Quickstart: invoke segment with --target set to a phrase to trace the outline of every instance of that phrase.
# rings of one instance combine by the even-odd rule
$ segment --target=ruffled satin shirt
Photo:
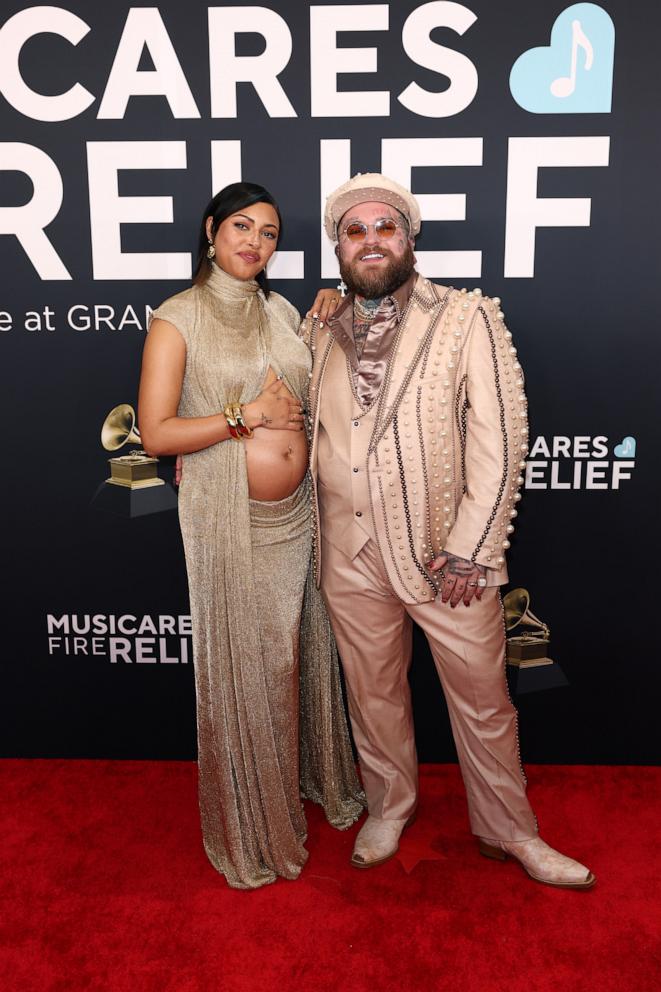
[[[355,393],[363,409],[369,409],[375,400],[381,387],[389,356],[399,323],[405,311],[417,279],[417,273],[413,272],[407,281],[395,290],[393,294],[383,298],[368,332],[360,357],[357,352],[353,329],[354,295],[349,293],[328,323],[334,337],[345,352],[353,379]]]

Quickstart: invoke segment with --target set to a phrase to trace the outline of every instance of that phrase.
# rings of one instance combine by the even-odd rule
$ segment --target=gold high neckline
[[[242,301],[251,299],[260,289],[259,285],[255,279],[247,280],[242,280],[229,274],[212,261],[210,267],[210,274],[205,284],[213,294],[226,300]]]

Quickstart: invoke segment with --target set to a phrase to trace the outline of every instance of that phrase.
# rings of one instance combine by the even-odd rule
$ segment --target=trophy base
[[[547,657],[536,661],[522,664],[508,661],[506,669],[509,686],[512,694],[519,695],[567,686],[569,683],[559,665]]]
[[[548,657],[549,640],[545,638],[529,637],[524,636],[516,637],[507,637],[507,657],[508,663],[521,666],[551,664],[553,663]]]
[[[139,489],[144,489],[158,486],[165,485],[165,481],[157,477],[149,479],[139,480],[125,480],[111,477],[105,480],[106,484],[118,486],[134,490]]]
[[[553,660],[547,656],[534,655],[527,658],[521,658],[516,656],[512,656],[508,650],[506,657],[508,665],[518,668],[540,667],[554,664]]]
[[[156,513],[175,510],[178,502],[176,493],[172,486],[163,480],[144,480],[145,484],[137,486],[122,485],[113,480],[113,484],[102,483],[95,492],[90,504],[93,509],[127,518],[133,518]]]

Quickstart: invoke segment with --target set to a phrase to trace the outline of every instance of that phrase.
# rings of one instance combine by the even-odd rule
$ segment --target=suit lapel
[[[436,288],[419,274],[409,301],[403,315],[389,357],[379,398],[375,423],[370,446],[372,451],[388,427],[412,376],[428,344],[429,335],[433,333],[438,319],[446,304],[447,292],[439,294]]]
[[[313,359],[312,376],[310,380],[309,401],[311,430],[312,434],[310,457],[310,464],[312,473],[316,478],[320,407],[320,397],[325,370],[328,363],[329,356],[335,340],[327,326],[312,336],[311,343],[313,351]]]

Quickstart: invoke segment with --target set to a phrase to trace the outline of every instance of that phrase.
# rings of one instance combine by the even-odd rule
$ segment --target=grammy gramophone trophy
[[[139,489],[163,485],[165,481],[158,477],[157,471],[158,459],[147,455],[141,447],[121,456],[112,457],[108,460],[111,467],[111,476],[106,480],[107,484],[122,486],[132,489]],[[135,410],[128,404],[120,404],[112,409],[104,421],[101,432],[101,443],[107,451],[115,452],[129,442],[141,444],[141,438],[135,422]]]
[[[527,590],[518,587],[505,595],[503,602],[507,634],[517,628],[525,627],[530,629],[521,631],[516,635],[507,637],[507,663],[521,667],[532,667],[554,663],[548,656],[548,649],[550,641],[550,628],[530,611],[530,596]]]
[[[158,459],[150,456],[140,447],[122,455],[117,454],[109,459],[111,474],[98,488],[92,500],[93,508],[131,518],[173,509],[177,507],[177,497],[173,487],[158,476]],[[106,451],[117,452],[127,444],[141,445],[140,433],[136,424],[135,411],[130,404],[120,404],[112,409],[103,422],[101,433],[101,442]]]
[[[550,628],[534,614],[530,608],[530,596],[527,590],[519,587],[506,594],[503,601],[507,639],[506,659],[516,690],[520,693],[566,685],[567,681],[559,666],[549,656]],[[517,629],[516,635],[509,633]]]

